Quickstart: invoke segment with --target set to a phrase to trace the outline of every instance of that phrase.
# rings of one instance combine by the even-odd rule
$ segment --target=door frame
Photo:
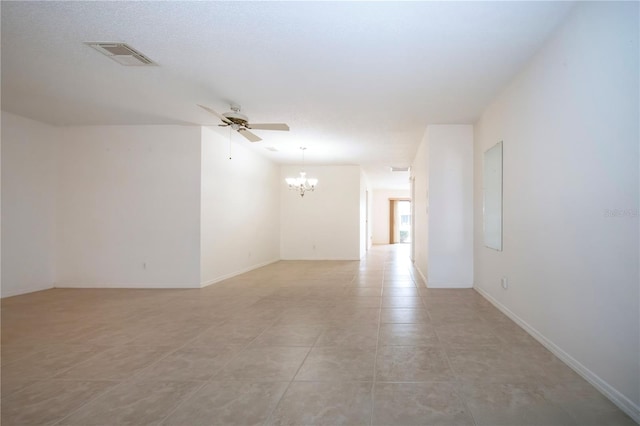
[[[409,201],[413,209],[413,203],[411,197],[394,197],[389,199],[389,244],[395,244],[394,239],[394,233],[395,211],[395,202],[400,201]],[[412,233],[413,231],[413,225],[412,227]]]

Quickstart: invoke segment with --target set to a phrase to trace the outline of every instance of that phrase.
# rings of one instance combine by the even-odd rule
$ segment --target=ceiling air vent
[[[410,167],[393,167],[392,165],[391,170],[393,172],[406,172],[410,170]]]
[[[124,43],[102,42],[86,42],[87,45],[95,49],[106,56],[123,65],[128,66],[152,66],[157,64],[143,54]]]

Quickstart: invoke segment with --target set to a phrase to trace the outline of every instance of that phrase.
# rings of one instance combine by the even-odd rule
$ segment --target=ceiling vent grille
[[[391,171],[394,172],[408,172],[410,169],[410,167],[391,167]]]
[[[128,66],[155,66],[157,64],[143,54],[124,43],[102,42],[86,42],[87,45],[95,49],[106,56],[123,65]]]

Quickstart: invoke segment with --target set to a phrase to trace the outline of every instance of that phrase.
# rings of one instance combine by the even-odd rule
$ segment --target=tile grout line
[[[155,361],[144,367],[125,380],[118,381],[117,384],[107,389],[92,399],[83,404],[52,425],[53,426],[60,424],[61,422],[70,417],[88,404],[95,401],[110,391],[126,383],[134,383],[137,376],[138,376],[147,369],[166,358],[170,355],[181,349],[208,329],[207,329],[188,340],[182,345],[177,347],[174,351],[170,351],[166,354]],[[176,408],[189,398],[206,384],[206,382],[204,382],[175,407]],[[116,345],[110,347],[108,350],[115,347],[128,347],[129,345]],[[158,348],[155,346],[148,346],[140,345],[143,347],[153,347]],[[160,422],[160,423],[166,419],[164,416]],[[131,345],[129,346],[140,347],[137,345]],[[80,365],[89,360],[86,360],[78,365]],[[97,379],[93,381],[101,381]],[[182,381],[186,383],[190,381]],[[78,381],[85,381],[83,380],[75,380]],[[173,413],[175,409],[170,412]]]
[[[201,383],[201,385],[197,387],[193,390],[186,396],[165,416],[156,423],[157,425],[161,425],[180,407],[187,401],[191,399],[198,392],[208,384],[208,382],[204,381],[206,382]]]
[[[421,296],[422,303],[424,306],[430,321],[430,323],[436,336],[438,340],[439,345],[444,356],[448,366],[452,373],[453,379],[454,388],[456,393],[460,399],[464,407],[468,412],[474,425],[478,424],[472,411],[468,405],[466,399],[460,390],[462,385],[461,381],[456,373],[450,360],[449,355],[447,352],[446,347],[439,334],[436,326],[434,323],[426,303],[425,298]],[[425,285],[426,288],[426,282]]]
[[[299,366],[289,382],[287,386],[278,400],[278,401],[270,412],[263,424],[268,425],[271,420],[273,415],[276,411],[289,389],[293,383],[300,370],[306,361],[309,355],[315,346],[322,332],[315,337],[316,338]]]
[[[115,382],[116,384],[106,389],[95,397],[87,401],[69,413],[58,421],[52,424],[52,426],[56,425],[73,415],[87,405],[95,401],[110,391],[126,383],[132,383],[135,377],[148,368],[176,351],[170,351],[166,355],[142,368],[131,377],[122,380],[102,379],[61,379],[64,381],[76,382],[95,381],[106,381]],[[108,351],[114,348],[125,347],[146,347],[157,348],[156,346],[132,345],[113,345],[115,346],[110,346],[105,351],[100,352],[77,364],[57,374],[63,374],[68,371],[89,361],[98,355]],[[52,376],[52,377],[47,380],[58,380]],[[179,350],[182,346],[175,350]]]
[[[161,357],[135,372],[131,377],[117,382],[117,384],[101,393],[99,395],[83,404],[79,407],[57,422],[54,425],[58,424],[71,416],[88,404],[98,399],[108,392],[124,384],[135,383],[137,378],[142,375],[145,371],[168,357],[174,353],[184,348],[190,343],[216,325],[212,325],[190,339],[186,340],[182,345],[178,346],[172,351],[168,351],[165,355]],[[191,392],[170,411],[168,415],[159,420],[159,425],[163,422],[185,402],[191,398],[194,394],[205,386],[211,379],[203,382]],[[163,346],[135,345],[115,345],[106,350],[116,347],[133,347],[158,348]],[[239,352],[243,350],[253,342],[261,333],[253,339],[238,351]],[[182,380],[175,380],[179,382],[190,382],[195,383],[200,381]],[[78,365],[80,365],[94,357],[91,357]],[[226,320],[217,325],[219,326],[227,322]],[[85,380],[70,380],[71,381],[87,381]],[[221,369],[231,361],[229,360]],[[97,379],[95,381],[105,381]]]
[[[124,382],[118,382],[113,386],[109,387],[95,396],[95,397],[87,401],[57,421],[51,424],[51,426],[54,426],[59,424],[83,408],[87,405],[95,401],[113,389],[114,389],[121,385]]]
[[[211,377],[202,383],[202,385],[196,389],[176,405],[173,410],[172,410],[158,422],[158,425],[161,425],[184,404],[188,401],[199,391],[210,383],[216,381],[213,380],[214,374]],[[246,349],[271,327],[276,323],[275,319],[271,324],[262,331],[234,353],[238,354]],[[219,372],[224,370],[232,361],[230,357],[223,365],[218,371]],[[185,343],[181,348],[194,340],[206,331],[206,330],[196,336]],[[223,322],[226,323],[227,321]]]
[[[462,387],[462,383],[455,370],[451,362],[445,346],[443,342],[441,344],[441,350],[444,355],[445,359],[453,377],[453,381],[454,387],[456,393],[463,405],[470,415],[474,425],[478,424],[473,413],[468,404],[464,396],[461,391]],[[441,340],[435,325],[433,327],[439,342],[439,344]]]
[[[402,293],[401,286],[412,283],[405,280],[403,274],[407,268],[401,256],[394,261],[390,255],[386,255],[385,260],[376,257],[375,264],[371,263],[364,265],[361,271],[363,273],[361,284],[372,284],[377,282],[382,284],[375,287],[365,287],[357,286],[357,288],[376,288],[380,289],[380,303],[377,311],[369,310],[367,315],[356,321],[359,324],[369,324],[370,329],[370,322],[373,318],[370,314],[376,311],[377,315],[378,324],[373,326],[377,331],[374,357],[373,372],[373,377],[370,388],[370,395],[363,394],[364,399],[358,398],[360,408],[363,402],[370,401],[369,425],[374,425],[376,421],[376,392],[384,390],[385,383],[419,383],[430,382],[435,383],[440,382],[435,388],[439,387],[444,389],[453,384],[453,398],[458,397],[460,400],[458,407],[469,412],[467,419],[471,424],[479,425],[482,420],[482,413],[478,410],[482,409],[483,405],[476,401],[474,392],[467,392],[467,385],[474,376],[466,373],[466,365],[463,361],[467,358],[460,358],[458,355],[458,348],[466,349],[466,345],[472,343],[477,340],[478,335],[474,333],[470,336],[471,340],[463,339],[456,344],[442,344],[451,341],[457,342],[459,338],[464,336],[457,336],[453,339],[446,325],[450,323],[447,319],[447,316],[441,316],[441,309],[447,311],[448,307],[445,302],[447,302],[448,298],[441,299],[435,296],[443,293],[435,293],[433,297],[428,292],[420,293],[420,290],[425,288],[424,284],[413,281],[413,288],[418,287],[420,301],[414,305],[404,307],[405,302],[399,299]],[[46,379],[35,379],[34,382],[41,381],[52,381],[55,390],[55,382],[60,382],[60,384],[67,382],[103,382],[109,387],[103,391],[98,389],[96,395],[84,403],[78,401],[82,404],[75,409],[70,407],[65,410],[68,414],[60,413],[60,416],[65,416],[55,421],[56,416],[49,420],[56,425],[61,425],[66,420],[72,420],[71,416],[77,417],[79,410],[83,410],[81,414],[93,414],[93,411],[87,409],[87,404],[92,404],[91,409],[96,408],[105,408],[100,404],[95,404],[96,400],[106,401],[105,394],[113,391],[114,395],[125,386],[135,386],[140,383],[157,381],[159,383],[166,381],[182,382],[191,389],[183,394],[184,396],[177,401],[177,405],[165,416],[162,412],[158,413],[156,421],[167,422],[170,417],[175,415],[177,410],[181,409],[181,413],[186,414],[191,410],[184,410],[191,407],[197,395],[204,395],[202,389],[209,383],[215,382],[215,377],[220,377],[230,372],[231,364],[239,364],[234,362],[238,354],[242,352],[258,350],[263,344],[257,340],[263,339],[265,335],[270,336],[269,331],[280,325],[288,325],[294,326],[299,322],[296,320],[289,320],[282,322],[282,318],[286,319],[290,317],[284,313],[282,309],[266,310],[263,312],[262,307],[270,306],[270,303],[262,304],[257,303],[262,300],[271,301],[278,301],[278,297],[273,298],[270,294],[266,296],[264,295],[265,291],[261,291],[262,296],[256,298],[255,292],[245,291],[240,287],[233,288],[228,287],[237,293],[238,300],[254,300],[243,304],[235,303],[238,309],[225,311],[228,317],[219,322],[214,322],[209,326],[206,325],[210,316],[203,312],[193,313],[194,318],[201,322],[205,327],[194,336],[185,341],[181,342],[180,335],[171,341],[178,344],[178,346],[164,345],[165,353],[158,351],[163,345],[151,344],[153,345],[135,345],[130,344],[113,346],[101,345],[94,345],[105,347],[109,350],[117,348],[131,348],[131,352],[137,352],[138,348],[145,360],[147,359],[144,353],[145,349],[157,353],[160,357],[154,360],[151,356],[151,362],[147,365],[143,364],[142,368],[136,369],[132,369],[132,375],[123,379],[111,380],[92,379],[86,380],[75,378],[54,378],[54,376],[66,374],[68,370],[64,367],[52,376],[48,375]],[[381,345],[386,346],[384,341],[381,338],[382,326],[385,325],[385,336],[392,336],[393,331],[382,322],[381,313],[386,311],[387,309],[382,302],[385,298],[385,296],[389,296],[394,304],[396,301],[392,296],[397,296],[398,309],[411,309],[420,308],[425,309],[425,316],[432,328],[439,348],[443,358],[443,366],[447,366],[451,372],[450,378],[435,380],[428,380],[412,381],[412,375],[405,376],[407,380],[380,380],[377,376],[377,372],[378,358],[384,359],[384,351],[380,351]],[[244,340],[244,345],[241,340],[238,345],[233,345],[233,351],[226,350],[230,355],[222,358],[217,368],[199,368],[193,371],[198,373],[204,373],[204,376],[200,375],[196,377],[205,377],[205,380],[171,380],[165,374],[149,375],[149,370],[156,366],[182,349],[187,347],[209,330],[214,331],[211,336],[214,342],[218,335],[222,338],[219,342],[225,342],[229,336],[214,332],[222,323],[236,323],[239,325],[251,322],[254,320],[259,325],[266,327],[262,330],[258,330],[257,336],[251,337],[251,333],[246,333],[245,336],[250,338]],[[315,316],[309,315],[305,312],[309,309],[319,309],[320,314],[318,318],[322,318],[327,321],[326,310],[345,305],[346,306],[354,305],[349,301],[342,300],[337,293],[339,289],[332,287],[335,281],[329,276],[326,281],[327,287],[322,286],[325,284],[322,280],[306,281],[304,277],[300,277],[300,281],[286,281],[287,287],[277,287],[279,288],[291,290],[290,293],[285,292],[282,300],[289,303],[301,306],[302,321],[306,322],[305,318],[310,318],[309,321],[314,321]],[[277,420],[280,413],[289,413],[289,403],[292,398],[297,399],[298,392],[293,392],[299,388],[292,386],[294,382],[303,383],[311,383],[305,386],[311,389],[315,389],[313,383],[322,384],[323,389],[330,391],[333,387],[330,383],[337,385],[340,383],[344,383],[341,376],[336,376],[336,380],[329,380],[325,377],[320,376],[319,380],[295,380],[301,371],[305,370],[304,366],[314,348],[319,347],[322,331],[327,325],[319,320],[317,325],[324,325],[316,335],[314,341],[306,340],[304,345],[308,351],[303,358],[297,358],[302,360],[291,379],[287,381],[286,377],[282,380],[272,380],[271,378],[253,379],[227,379],[221,378],[220,381],[249,382],[257,381],[264,382],[270,382],[278,388],[280,394],[277,399],[273,398],[267,407],[261,411],[261,418],[272,422]],[[507,338],[510,337],[503,328],[502,322],[492,320],[492,315],[485,315],[483,310],[480,315],[476,308],[476,319],[480,320],[478,324],[486,327],[487,331],[486,335],[496,342],[488,347],[504,345],[508,344]],[[458,301],[457,305],[463,308],[477,306],[472,303],[475,299],[460,298],[450,301]],[[378,394],[377,401],[377,409],[379,414],[384,412],[382,402],[386,400],[383,395]],[[155,317],[162,314],[162,307],[153,309],[149,309],[149,316]],[[105,349],[84,360],[80,360],[79,365],[83,365],[103,353],[105,353]],[[365,306],[362,308],[367,308],[370,304],[372,309],[375,305],[369,303],[366,295],[353,300],[354,304],[357,300],[365,300]],[[115,370],[112,369],[104,371],[113,371],[112,377],[117,376],[126,371],[127,366],[123,365],[123,372],[121,369]],[[358,279],[358,271],[353,271],[350,283],[355,283]],[[407,343],[396,345],[390,344],[390,346],[398,347],[407,346],[415,346],[410,339]],[[356,380],[352,383],[361,383],[358,387],[362,391],[366,390],[365,382]],[[157,340],[148,340],[145,333],[140,340],[157,344]],[[356,288],[348,284],[344,285],[340,279],[341,289],[347,289]],[[182,302],[182,297],[171,296],[171,299],[167,299],[163,302],[176,300]],[[180,317],[180,321],[189,322],[192,315]],[[363,414],[362,423],[366,424],[367,413],[365,408],[364,412],[360,411]],[[264,285],[278,285],[279,281],[271,280]],[[189,302],[190,298],[185,298],[186,309],[193,305]],[[513,346],[509,348],[508,352],[516,351],[520,346]],[[217,306],[225,306],[226,300],[219,300]],[[568,410],[564,410],[564,406],[558,405],[559,408],[567,414],[572,417]],[[421,321],[416,321],[415,320],[406,324],[426,324]],[[217,345],[198,345],[193,348],[211,347]],[[282,345],[267,342],[267,346],[283,346]],[[25,388],[31,385],[29,385],[16,391],[15,393],[22,393]],[[304,414],[308,414],[309,408],[305,404]],[[458,315],[466,316],[464,308]],[[344,399],[340,399],[343,406],[348,402]],[[363,333],[358,333],[353,336],[364,337]],[[285,396],[290,391],[292,392],[285,402]],[[229,296],[228,300],[232,302],[236,299]],[[290,341],[286,340],[284,345],[289,346]],[[466,322],[459,324],[463,329]],[[468,350],[472,350],[476,345],[472,345]],[[208,409],[216,408],[209,404]],[[471,411],[470,407],[474,407],[475,413]],[[69,385],[60,386],[61,390]],[[217,351],[214,350],[214,356],[217,357]],[[147,371],[147,378],[142,377]],[[445,336],[444,341],[442,341],[441,335]],[[436,315],[434,324],[434,319],[432,313]],[[338,324],[331,323],[332,326],[337,326]],[[457,363],[452,363],[454,357]],[[89,370],[87,376],[93,373]],[[437,375],[430,375],[429,377],[433,378]],[[459,366],[454,370],[453,365]],[[70,370],[78,366],[69,367]],[[254,302],[258,304],[253,308]],[[387,274],[388,281],[384,278]],[[389,309],[394,308],[394,306],[389,306]],[[206,354],[205,359],[210,359]],[[290,318],[298,318],[295,315]],[[421,346],[433,346],[426,344]],[[371,345],[369,351],[374,348]],[[210,371],[214,372],[210,374],[206,374]],[[392,286],[397,283],[398,287]],[[346,294],[341,291],[340,295]],[[480,344],[481,348],[486,345]],[[393,293],[388,295],[387,291]],[[413,296],[414,295],[406,295],[406,297]],[[76,345],[79,343],[68,343]],[[486,313],[489,314],[493,313],[493,311]],[[381,265],[383,269],[378,269]],[[308,292],[303,291],[308,288]],[[269,322],[269,317],[273,318]],[[458,321],[453,321],[454,325]],[[112,360],[107,360],[110,364]],[[113,395],[108,395],[109,399]],[[411,300],[412,303],[417,300]],[[523,350],[527,349],[526,345]],[[297,356],[301,355],[300,351]],[[366,293],[370,293],[368,289]],[[328,295],[332,295],[329,299]],[[428,308],[432,308],[433,312]],[[365,322],[361,321],[365,318]],[[313,322],[313,326],[317,323]],[[333,392],[328,392],[329,395]],[[409,389],[413,387],[408,386]]]
[[[315,346],[322,333],[321,331],[316,337],[313,343],[309,348],[307,353],[294,374],[283,392],[271,411],[270,411],[263,424],[267,425],[271,420],[274,413],[275,413],[281,402],[284,398],[289,389],[295,380],[295,378],[306,361],[309,355]],[[332,306],[333,308],[336,302],[332,302]]]
[[[380,342],[381,317],[383,300],[384,296],[384,278],[386,271],[386,267],[383,263],[382,278],[382,286],[381,291],[382,297],[380,303],[378,315],[378,327],[376,345],[376,350],[374,358],[373,371],[373,380],[371,392],[371,406],[369,424],[371,426],[373,425],[374,418],[375,412],[375,397],[377,374],[377,368],[378,354]]]

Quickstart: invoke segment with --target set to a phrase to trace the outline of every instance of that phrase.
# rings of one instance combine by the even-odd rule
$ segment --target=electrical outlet
[[[508,289],[508,278],[505,276],[504,275],[501,279],[501,285],[504,290]]]

